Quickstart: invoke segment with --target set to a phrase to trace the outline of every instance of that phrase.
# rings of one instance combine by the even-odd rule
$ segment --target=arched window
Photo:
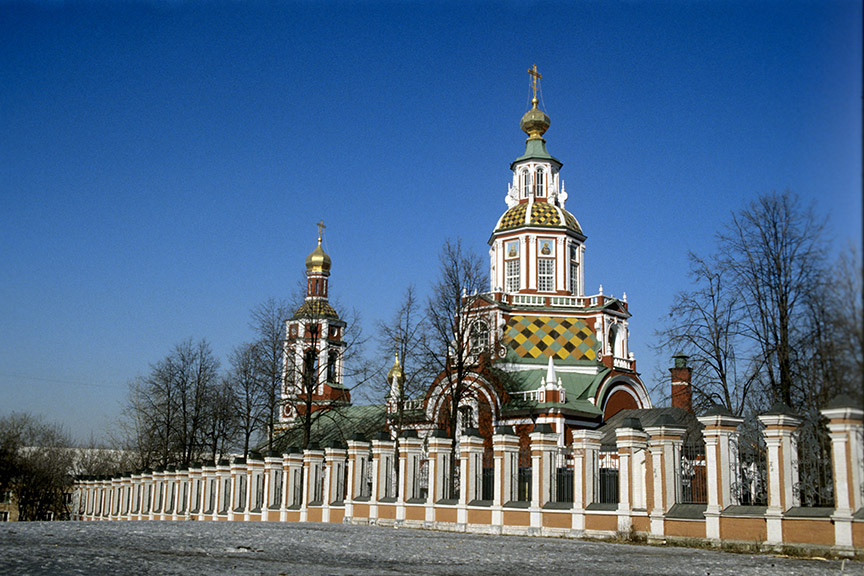
[[[617,338],[616,339],[618,327],[614,325],[609,330],[608,338],[609,352],[613,357],[617,356],[615,347]]]
[[[328,353],[327,376],[327,383],[337,383],[337,365],[338,351],[332,350]]]
[[[306,393],[314,390],[317,385],[318,379],[318,352],[313,348],[311,348],[306,351],[304,361],[304,367],[303,380],[304,388],[303,392]]]
[[[489,345],[489,329],[487,323],[481,320],[477,320],[471,327],[469,343],[470,348],[469,353],[479,353],[485,351]]]
[[[575,296],[579,296],[579,268],[577,248],[572,244],[570,251],[570,292]]]
[[[529,193],[529,172],[527,169],[523,169],[521,175],[521,182],[522,198],[527,198]]]
[[[540,197],[545,196],[545,185],[544,172],[542,168],[538,168],[536,173],[535,184],[535,196]]]

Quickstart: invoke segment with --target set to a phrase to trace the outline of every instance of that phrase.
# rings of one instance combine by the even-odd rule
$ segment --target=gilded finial
[[[538,72],[536,64],[534,64],[532,68],[528,70],[529,75],[532,76],[532,83],[533,95],[532,102],[533,108],[537,108],[538,100],[537,98],[538,82],[543,76]]]
[[[538,99],[537,95],[538,89],[538,80],[542,78],[541,74],[537,70],[536,63],[528,72],[532,79],[531,83],[533,92],[532,107],[522,118],[520,125],[521,129],[529,136],[528,141],[537,140],[545,142],[542,137],[549,127],[550,123],[549,117],[538,108]]]
[[[327,227],[323,224],[323,219],[317,223],[318,231],[318,244],[320,245],[322,241],[323,230]]]

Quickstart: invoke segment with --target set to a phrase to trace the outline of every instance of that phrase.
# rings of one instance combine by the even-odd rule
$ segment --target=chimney
[[[679,407],[693,414],[691,379],[691,370],[687,365],[688,356],[682,353],[678,353],[673,356],[674,366],[670,368],[671,380],[671,403],[672,407]]]

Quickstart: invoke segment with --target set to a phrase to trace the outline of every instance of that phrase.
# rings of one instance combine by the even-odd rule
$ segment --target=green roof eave
[[[562,405],[572,409],[586,402],[590,404],[589,399],[594,397],[600,386],[611,370],[605,366],[596,374],[585,374],[557,371],[556,376],[560,378],[563,387],[566,393],[566,402]],[[540,387],[541,380],[546,374],[546,369],[539,369],[526,370],[515,372],[509,372],[509,389],[513,392],[526,392],[536,390]],[[517,396],[510,402],[517,405],[528,404],[536,405],[536,403],[523,400]]]
[[[526,143],[526,149],[524,154],[511,163],[511,171],[517,163],[527,160],[534,159],[548,160],[556,164],[559,170],[563,165],[558,159],[550,155],[546,149],[545,142],[543,139],[529,139]]]
[[[524,412],[549,411],[555,410],[570,416],[594,418],[602,415],[602,411],[597,407],[585,400],[577,400],[564,403],[551,403],[523,402],[514,404],[510,403],[504,406],[502,411],[505,416],[514,416]]]
[[[368,437],[377,432],[384,429],[386,422],[386,405],[342,405],[321,412],[313,419],[311,434],[311,442],[324,445],[335,440],[344,443],[356,433],[362,434]],[[293,426],[283,431],[273,439],[273,449],[278,450],[283,450],[289,447],[297,447],[302,444],[303,434],[303,429],[299,419]],[[260,445],[259,450],[267,449],[267,442]]]
[[[596,394],[603,382],[611,371],[609,367],[604,367],[593,379],[590,383],[582,392],[578,397],[578,399],[587,401],[588,398],[592,398],[596,396]]]

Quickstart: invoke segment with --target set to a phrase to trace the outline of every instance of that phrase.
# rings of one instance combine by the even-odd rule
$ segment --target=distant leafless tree
[[[126,414],[135,421],[133,427],[143,461],[164,466],[171,464],[186,466],[205,452],[205,438],[209,420],[212,416],[211,403],[216,392],[219,380],[219,363],[213,355],[208,343],[204,339],[196,343],[190,339],[179,344],[163,359],[153,365],[150,375],[132,386],[128,400]]]
[[[268,449],[272,449],[275,430],[279,417],[281,384],[283,376],[283,365],[285,334],[285,322],[291,315],[293,308],[285,301],[270,298],[252,310],[250,324],[256,336],[255,349],[257,356],[255,364],[256,377],[260,391],[260,395],[263,405],[258,413],[266,438]]]
[[[223,377],[208,401],[208,413],[207,424],[204,435],[204,444],[206,456],[211,462],[217,460],[220,455],[226,454],[238,445],[237,440],[239,425],[235,402],[235,392],[227,377]]]
[[[808,344],[809,335],[805,329],[806,322],[802,319],[807,313],[807,295],[820,285],[826,259],[825,222],[817,218],[811,208],[802,208],[797,196],[787,191],[781,194],[775,192],[761,196],[733,215],[731,223],[718,235],[719,261],[722,270],[741,294],[743,332],[756,343],[765,361],[760,371],[774,398],[792,406],[796,377],[796,351]]]
[[[110,443],[98,442],[92,435],[88,442],[79,445],[74,450],[74,456],[73,471],[75,475],[115,475],[127,473],[140,467],[138,452],[126,449],[122,442]]]
[[[262,371],[259,365],[262,357],[257,344],[243,344],[233,350],[230,356],[230,368],[225,377],[225,381],[233,393],[232,409],[236,416],[241,445],[243,450],[243,456],[247,458],[250,448],[250,444],[254,436],[267,421],[264,413],[268,408],[269,402],[268,393],[272,397],[265,380],[260,377]]]
[[[18,506],[20,520],[44,520],[50,517],[65,518],[69,512],[66,501],[66,494],[71,490],[74,453],[69,435],[58,425],[46,423],[28,414],[13,413],[0,420],[0,486],[0,490],[10,490],[14,493]]]
[[[406,401],[424,392],[433,376],[427,354],[427,326],[414,285],[409,285],[405,291],[399,307],[389,322],[379,322],[378,327],[378,337],[380,356],[385,359],[386,364],[381,371],[386,375],[393,365],[394,359],[397,354],[405,378],[392,398],[391,382],[381,379],[383,392],[395,406],[395,412],[390,415],[390,426],[398,438],[403,429]]]

